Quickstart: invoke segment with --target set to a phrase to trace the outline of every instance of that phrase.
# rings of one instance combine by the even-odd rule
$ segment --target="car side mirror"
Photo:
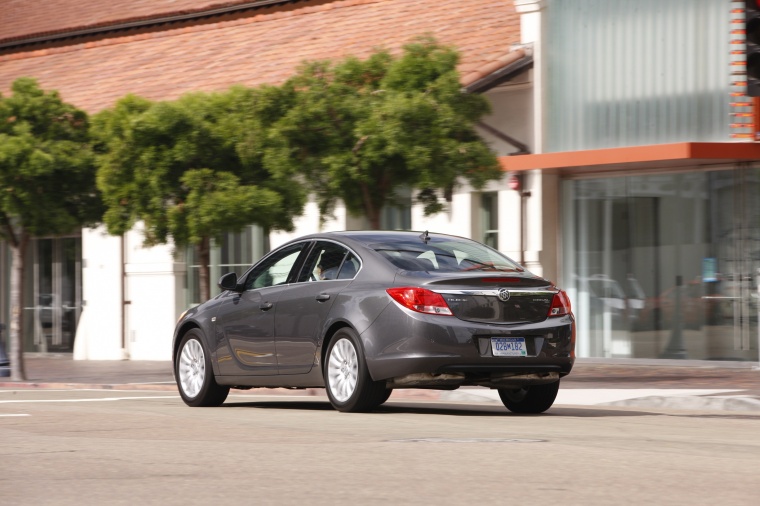
[[[234,272],[229,272],[221,277],[218,283],[218,285],[222,290],[239,291],[237,281],[237,274]]]

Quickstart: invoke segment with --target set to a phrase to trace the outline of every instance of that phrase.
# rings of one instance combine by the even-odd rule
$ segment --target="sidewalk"
[[[755,363],[722,363],[661,361],[656,363],[624,361],[598,361],[579,359],[570,375],[563,379],[556,405],[607,405],[685,409],[760,412],[760,371]],[[171,362],[139,361],[73,361],[70,354],[44,356],[30,355],[25,358],[27,380],[23,382],[12,382],[6,377],[0,377],[0,388],[118,389],[176,391]],[[415,399],[474,402],[499,402],[496,391],[480,388],[465,387],[454,391],[416,390],[395,390],[392,399]],[[305,391],[277,389],[252,389],[249,393],[263,395],[324,395],[322,389],[312,389]]]

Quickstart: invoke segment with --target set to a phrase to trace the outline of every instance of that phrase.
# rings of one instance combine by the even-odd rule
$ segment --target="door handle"
[[[260,304],[259,307],[262,311],[266,311],[272,308],[273,306],[273,304],[269,302],[264,302]]]
[[[322,293],[316,296],[316,300],[321,302],[326,301],[330,299],[330,295],[325,293]]]

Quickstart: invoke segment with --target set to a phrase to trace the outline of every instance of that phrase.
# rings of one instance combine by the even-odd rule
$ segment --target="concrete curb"
[[[701,411],[760,412],[760,398],[749,395],[687,395],[679,394],[647,396],[615,401],[605,402],[568,403],[562,401],[562,388],[555,406],[580,406],[593,407],[610,406],[684,410]],[[461,389],[441,392],[440,400],[455,402],[484,402],[501,403],[497,392],[490,390]],[[666,389],[661,389],[664,393],[669,391]]]
[[[142,384],[138,383],[130,384],[98,384],[76,383],[54,382],[0,382],[0,388],[32,390],[37,389],[81,390],[137,390],[160,391],[177,391],[176,385],[172,384]]]
[[[660,408],[684,410],[743,412],[756,412],[760,413],[760,399],[750,396],[718,396],[714,397],[704,396],[687,396],[675,397],[652,396],[602,404],[609,406],[641,407],[650,408]]]

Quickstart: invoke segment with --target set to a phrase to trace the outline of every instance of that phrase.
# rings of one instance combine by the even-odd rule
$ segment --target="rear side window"
[[[335,243],[324,241],[320,241],[315,244],[310,253],[299,276],[298,282],[333,280],[338,278],[341,267],[349,251],[342,246]]]
[[[342,265],[338,274],[338,279],[353,279],[356,275],[360,267],[360,263],[357,257],[353,253],[349,253],[348,257],[344,261]]]

